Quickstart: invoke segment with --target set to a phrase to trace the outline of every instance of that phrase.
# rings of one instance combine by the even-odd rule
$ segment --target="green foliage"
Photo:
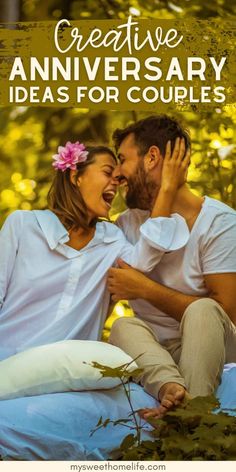
[[[220,406],[217,400],[213,395],[208,397],[198,397],[189,401],[184,405],[170,412],[161,420],[156,420],[150,421],[155,428],[153,435],[155,439],[154,442],[146,441],[141,442],[139,446],[120,447],[120,453],[119,460],[189,460],[236,460],[236,416],[230,416],[225,412],[221,412],[215,413],[214,410]],[[232,409],[229,413],[233,413]]]
[[[132,433],[127,436],[122,443],[124,448],[129,448],[133,446],[139,446],[141,441],[141,432],[142,428],[141,423],[141,419],[137,416],[137,412],[133,408],[131,400],[130,380],[131,374],[133,378],[138,377],[142,374],[142,369],[137,368],[132,370],[132,374],[130,368],[130,367],[142,354],[140,356],[128,363],[126,363],[115,368],[109,366],[103,365],[95,361],[90,364],[101,372],[102,377],[106,377],[119,378],[121,383],[123,386],[125,394],[131,410],[130,414],[128,418],[123,418],[115,421],[108,418],[104,420],[101,416],[94,430],[91,431],[91,436],[98,430],[102,428],[106,428],[108,424],[112,424],[114,426],[120,425],[125,427],[134,432],[134,434]]]
[[[145,117],[148,113],[122,112],[118,111],[108,112],[98,112],[81,109],[69,109],[37,108],[18,107],[3,109],[0,116],[0,208],[1,212],[0,225],[10,212],[19,209],[44,209],[47,205],[47,194],[53,174],[51,170],[51,157],[56,151],[58,145],[63,144],[68,140],[79,140],[86,143],[108,144],[112,146],[112,132],[118,127],[124,127],[133,121]],[[191,187],[198,194],[208,195],[221,200],[236,209],[236,149],[234,145],[236,132],[235,126],[236,114],[234,106],[205,113],[184,112],[175,114],[176,118],[182,121],[190,131],[193,142],[192,147],[192,161],[189,171],[189,182]],[[111,214],[114,218],[126,208],[122,196],[116,196]]]
[[[125,364],[116,368],[111,368],[93,361],[92,365],[99,370],[104,377],[118,377],[121,381],[132,412],[128,417],[116,420],[105,419],[101,417],[91,435],[101,428],[106,428],[108,424],[115,426],[119,425],[127,428],[131,431],[123,440],[119,447],[111,453],[111,460],[153,460],[170,460],[174,461],[181,460],[236,460],[236,414],[236,410],[229,410],[219,411],[220,404],[214,395],[206,397],[197,397],[191,400],[187,400],[180,406],[170,411],[161,419],[148,419],[154,428],[152,433],[153,440],[141,441],[141,433],[146,424],[142,425],[137,413],[133,408],[130,393],[130,374],[128,370],[129,364]],[[131,374],[134,378],[140,375],[142,371],[138,369]],[[233,413],[235,416],[228,416]],[[128,380],[127,385],[124,380]]]
[[[128,368],[133,364],[136,359],[135,360],[117,367],[118,368],[113,368],[109,366],[103,365],[99,363],[94,361],[91,365],[95,368],[99,370],[103,378],[104,377],[119,378],[120,380],[125,382],[129,380],[131,376],[131,372]],[[132,377],[137,377],[142,374],[142,369],[137,368],[137,369],[132,370]]]
[[[171,1],[167,0],[73,0],[65,0],[22,0],[20,11],[20,19],[24,21],[47,20],[51,19],[56,20],[61,18],[78,19],[85,19],[124,18],[131,14],[138,17],[145,18],[169,18],[167,19],[177,18],[194,17],[202,19],[215,18],[219,17],[226,18],[232,18],[236,12],[236,8],[235,3],[228,0],[217,0],[213,2],[210,0],[193,0],[189,1],[185,0],[175,0]]]
[[[0,121],[0,226],[8,214],[16,209],[41,209],[47,206],[46,198],[52,176],[50,159],[59,144],[63,144],[68,140],[79,140],[89,143],[111,144],[112,131],[117,127],[122,127],[148,114],[132,112],[98,112],[80,109],[10,107],[1,110]],[[199,0],[172,0],[66,0],[15,0],[15,9],[18,8],[20,21],[58,20],[62,18],[75,19],[124,19],[131,14],[134,18],[177,19],[183,20],[190,17],[201,19],[213,18],[219,22],[223,19],[234,19],[236,12],[236,3],[228,0],[205,1]],[[182,118],[190,130],[193,141],[193,153],[188,182],[197,194],[207,194],[236,208],[236,148],[232,145],[235,141],[235,133],[236,114],[234,105],[223,108],[216,106],[215,110],[204,113],[190,112],[176,113],[177,118]],[[111,214],[115,218],[125,207],[121,196],[117,196]],[[4,19],[6,10],[10,8],[10,3],[5,0],[0,4],[0,17]],[[215,37],[217,42],[217,33],[213,30]]]

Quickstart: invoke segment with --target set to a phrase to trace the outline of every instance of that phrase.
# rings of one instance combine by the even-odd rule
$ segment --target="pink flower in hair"
[[[52,165],[56,169],[63,171],[63,172],[68,169],[75,170],[77,169],[76,165],[81,162],[86,161],[88,155],[88,151],[85,150],[85,146],[78,141],[74,143],[67,142],[65,146],[58,146],[58,153],[53,156],[54,161]]]

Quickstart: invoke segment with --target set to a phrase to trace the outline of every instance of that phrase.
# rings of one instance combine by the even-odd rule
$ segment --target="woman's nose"
[[[112,176],[112,180],[117,184],[119,183],[119,179],[121,175],[120,168],[120,167],[118,164],[115,169],[113,171]]]

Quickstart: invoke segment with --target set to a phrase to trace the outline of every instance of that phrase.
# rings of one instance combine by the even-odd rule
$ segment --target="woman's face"
[[[115,160],[113,159],[111,155],[105,153],[103,154],[99,154],[95,157],[95,161],[87,167],[84,173],[79,177],[77,181],[80,191],[88,210],[89,217],[92,219],[96,217],[108,217],[108,213],[111,207],[112,201],[116,193],[118,183],[112,176],[114,170],[116,166]]]

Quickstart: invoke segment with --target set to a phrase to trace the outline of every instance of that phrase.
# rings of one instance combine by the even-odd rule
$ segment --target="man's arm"
[[[130,267],[122,261],[119,262],[120,269],[110,269],[108,280],[108,287],[112,295],[112,300],[117,301],[121,299],[125,299],[130,300],[140,298],[145,300],[160,310],[169,315],[180,322],[187,307],[193,302],[203,297],[188,295],[153,281],[138,271]],[[223,308],[234,323],[236,324],[236,274],[225,274],[207,275],[204,277],[209,293],[209,297],[217,301]]]
[[[225,273],[221,274],[214,274],[204,275],[204,279],[209,293],[209,297],[213,299],[219,303],[230,318],[232,322],[236,325],[236,273]]]
[[[140,227],[140,233],[136,244],[131,245],[128,241],[123,247],[120,253],[121,258],[133,267],[144,272],[149,272],[157,266],[165,253],[179,249],[185,246],[189,237],[189,231],[185,220],[179,215],[175,215],[171,218],[171,210],[178,188],[183,184],[189,163],[190,155],[190,151],[185,152],[185,144],[184,139],[177,138],[174,147],[173,152],[171,152],[171,142],[168,141],[166,148],[162,171],[162,178],[161,185],[156,197],[150,217]],[[156,153],[157,149],[154,145],[153,153],[153,157],[150,153],[150,162],[156,159]]]
[[[190,162],[190,149],[186,151],[184,138],[176,138],[173,152],[171,152],[171,141],[168,141],[166,146],[165,155],[163,162],[160,191],[157,194],[151,213],[151,218],[161,217],[170,217],[172,209],[172,207],[176,197],[176,193],[179,187],[185,183],[187,170]]]
[[[108,288],[112,295],[112,300],[115,301],[124,300],[143,299],[162,311],[176,319],[178,321],[180,321],[184,312],[189,305],[200,297],[193,296],[184,294],[176,290],[164,286],[150,279],[140,272],[132,268],[122,260],[118,260],[119,268],[112,268],[109,270],[108,281]]]

